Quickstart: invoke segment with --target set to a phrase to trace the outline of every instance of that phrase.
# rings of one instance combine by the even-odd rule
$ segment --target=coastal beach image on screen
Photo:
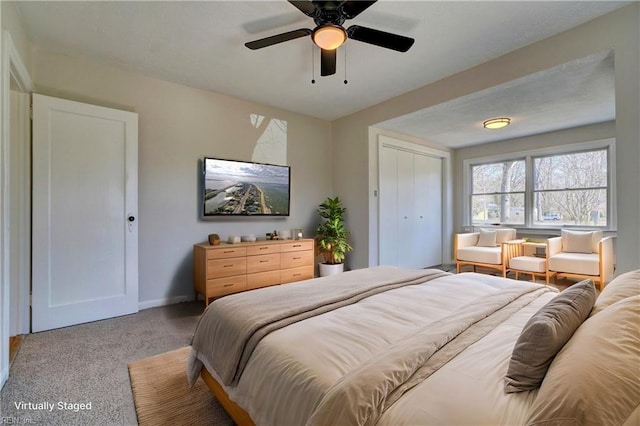
[[[256,215],[289,216],[290,189],[290,170],[289,166],[283,166],[209,158],[204,158],[204,187],[203,199],[205,216],[222,215]]]

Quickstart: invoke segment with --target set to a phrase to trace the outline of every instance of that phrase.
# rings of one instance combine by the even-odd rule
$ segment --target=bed
[[[201,376],[238,424],[277,425],[525,425],[580,424],[639,425],[640,417],[640,271],[629,272],[613,280],[597,298],[593,281],[585,280],[560,293],[548,286],[476,273],[451,274],[437,270],[410,270],[391,267],[376,267],[228,296],[215,301],[204,311],[192,339],[192,349],[186,366],[190,384]]]

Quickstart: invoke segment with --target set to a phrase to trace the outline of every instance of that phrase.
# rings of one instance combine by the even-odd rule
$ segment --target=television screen
[[[203,209],[204,216],[238,215],[267,216],[289,216],[290,202],[290,167],[285,166],[211,158],[204,158]]]

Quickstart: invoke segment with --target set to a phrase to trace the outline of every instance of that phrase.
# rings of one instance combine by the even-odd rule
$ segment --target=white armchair
[[[547,256],[549,272],[555,272],[557,277],[568,277],[581,279],[592,278],[599,286],[600,290],[604,289],[605,282],[613,275],[614,269],[613,241],[611,237],[603,237],[602,231],[574,231],[562,230],[562,237],[555,237],[547,240]]]
[[[477,266],[499,270],[504,278],[507,271],[510,258],[518,255],[518,251],[520,248],[519,241],[514,241],[516,237],[516,230],[511,228],[497,228],[495,229],[482,229],[478,232],[456,234],[454,242],[454,253],[456,264],[456,270],[459,274],[463,265],[472,265],[475,272]]]

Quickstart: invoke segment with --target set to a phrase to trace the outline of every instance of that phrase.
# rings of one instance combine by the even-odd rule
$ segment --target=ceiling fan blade
[[[288,0],[289,2],[303,13],[308,16],[313,16],[316,11],[316,7],[311,1],[305,0]]]
[[[376,2],[377,0],[370,1],[358,0],[350,0],[342,3],[342,8],[345,19],[351,19],[355,17],[361,13]]]
[[[369,28],[356,25],[352,25],[347,30],[348,37],[355,40],[374,45],[402,52],[406,52],[413,45],[415,40],[411,38],[395,34]]]
[[[276,35],[253,41],[245,43],[245,46],[250,49],[254,50],[270,46],[276,44],[291,40],[309,35],[313,32],[309,29],[303,29],[300,29]]]
[[[336,49],[331,50],[321,49],[321,76],[325,76],[332,75],[336,73]]]

